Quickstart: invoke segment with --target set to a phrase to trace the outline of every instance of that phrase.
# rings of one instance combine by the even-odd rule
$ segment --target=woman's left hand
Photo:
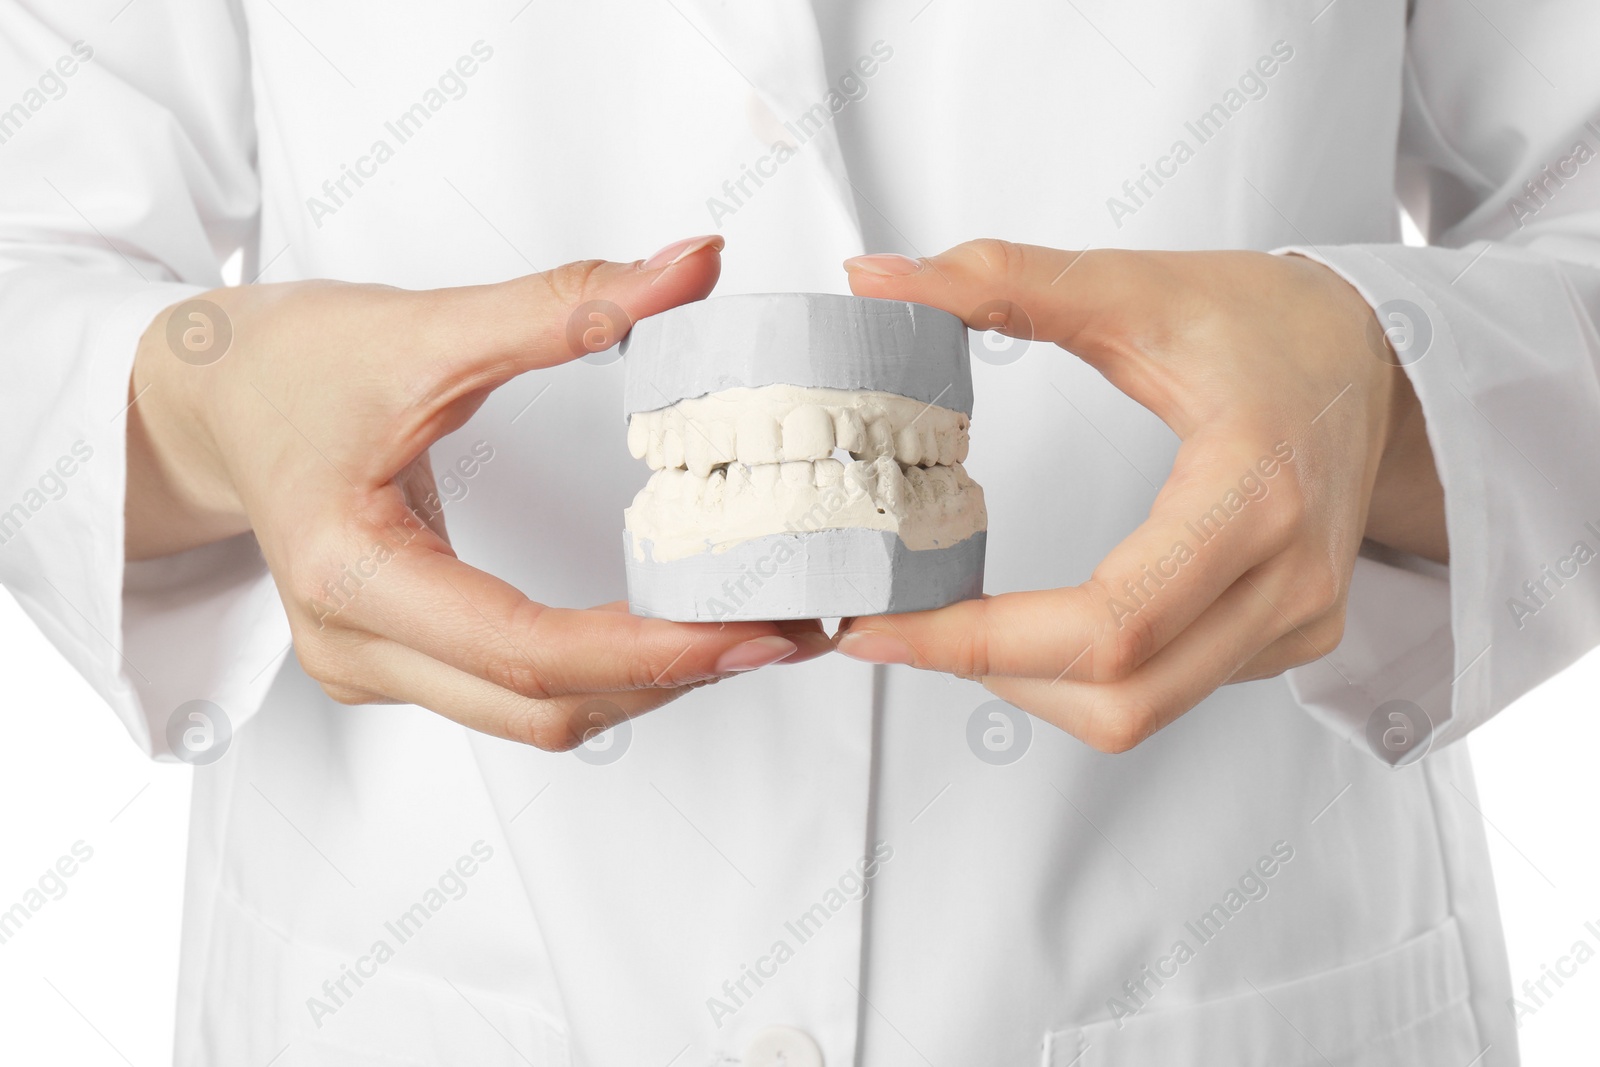
[[[996,595],[932,611],[847,620],[836,640],[840,652],[869,662],[902,663],[979,680],[994,694],[1107,752],[1126,751],[1189,710],[1222,684],[1272,676],[1331,652],[1341,641],[1350,578],[1363,537],[1443,561],[1446,557],[1443,499],[1414,393],[1370,307],[1338,274],[1307,258],[1250,252],[1066,251],[981,239],[924,260],[881,254],[846,261],[852,289],[857,295],[917,301],[956,313],[971,326],[1056,343],[1164,421],[1182,440],[1174,465],[1147,518],[1077,587]]]

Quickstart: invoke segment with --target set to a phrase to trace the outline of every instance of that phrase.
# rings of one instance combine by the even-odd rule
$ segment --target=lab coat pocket
[[[1131,1018],[1052,1032],[1045,1038],[1043,1067],[1129,1067],[1152,1064],[1173,1067],[1455,1067],[1474,1061],[1483,1052],[1469,1002],[1469,986],[1458,925],[1454,918],[1377,956],[1287,982],[1244,988],[1242,992],[1166,1010],[1156,1007]]]
[[[571,1067],[567,1027],[544,1004],[520,999],[473,972],[472,960],[463,958],[455,972],[418,969],[415,947],[391,937],[343,951],[283,933],[223,892],[213,932],[208,980],[204,983],[195,1058],[183,1061],[196,1067],[273,1062],[274,1067]]]

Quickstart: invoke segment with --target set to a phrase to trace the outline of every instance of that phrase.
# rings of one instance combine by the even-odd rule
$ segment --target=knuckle
[[[1093,727],[1087,731],[1083,740],[1097,751],[1106,754],[1123,754],[1135,748],[1152,734],[1155,715],[1146,707],[1136,703],[1118,702],[1107,706],[1105,713],[1098,717]]]
[[[1255,667],[1253,677],[1275,677],[1289,670],[1315,661],[1333,652],[1342,641],[1346,624],[1344,611],[1334,611],[1321,618],[1290,630]]]
[[[523,600],[512,607],[508,622],[509,636],[503,639],[496,639],[506,654],[491,662],[488,680],[500,687],[532,700],[544,700],[553,696],[554,685],[539,661],[525,650],[540,648],[546,623],[545,606],[533,601]]]
[[[1341,644],[1346,629],[1347,615],[1342,606],[1337,610],[1329,613],[1317,625],[1318,633],[1317,637],[1319,646],[1327,652],[1331,652]]]
[[[1131,611],[1118,614],[1116,623],[1102,630],[1092,655],[1091,680],[1098,682],[1120,681],[1129,677],[1153,652],[1156,646],[1156,635],[1153,621],[1145,608],[1141,607]]]
[[[353,706],[373,703],[376,695],[368,691],[335,683],[319,682],[320,687],[329,698],[342,705]]]
[[[1326,616],[1343,613],[1340,609],[1344,599],[1344,583],[1330,562],[1323,562],[1316,565],[1303,568],[1297,576],[1295,591],[1297,622],[1304,623],[1317,621]]]
[[[582,730],[576,726],[570,712],[552,703],[532,701],[516,709],[508,716],[506,733],[511,740],[550,752],[565,752],[576,748],[583,740]]]
[[[387,696],[371,684],[371,679],[358,669],[355,651],[324,639],[309,638],[296,634],[294,641],[294,651],[302,671],[318,685],[329,698],[342,705],[361,705],[383,701]]]
[[[1266,540],[1275,551],[1282,551],[1294,542],[1303,531],[1308,516],[1308,502],[1303,488],[1294,478],[1286,478],[1273,488],[1268,499],[1270,505],[1263,510]]]
[[[290,593],[296,607],[303,608],[309,617],[308,626],[313,632],[323,630],[340,618],[345,610],[354,599],[350,590],[340,589],[339,580],[343,577],[331,564],[303,570],[298,568],[289,580]]]
[[[998,238],[981,238],[966,242],[958,248],[960,259],[977,271],[994,278],[1012,279],[1022,274],[1024,254],[1022,246]]]
[[[538,666],[515,655],[493,661],[487,669],[488,681],[500,688],[532,700],[542,700],[550,697],[549,687]]]
[[[686,683],[700,680],[701,676],[684,665],[686,657],[681,656],[667,661],[664,657],[644,658],[632,658],[627,669],[627,683],[629,688],[637,690],[642,689],[674,688]]]
[[[345,655],[325,641],[297,633],[294,637],[294,651],[303,673],[325,687],[348,685],[351,680]]]
[[[581,302],[594,287],[595,276],[605,265],[605,260],[591,259],[571,262],[544,272],[539,275],[555,300],[564,305],[574,305]]]
[[[978,618],[972,620],[972,624],[960,627],[952,652],[951,674],[966,679],[981,679],[992,674],[991,650],[994,636],[991,629],[994,621],[991,615],[983,609],[984,601],[974,601]]]
[[[357,630],[371,595],[367,588],[379,575],[382,562],[396,551],[388,536],[400,522],[398,515],[403,512],[411,525],[423,526],[398,502],[392,509],[362,504],[355,512],[324,527],[307,532],[291,545],[287,575],[276,576],[290,598],[291,622],[299,622],[306,633],[312,637]]]
[[[1346,618],[1343,610],[1335,610],[1327,613],[1307,626],[1305,631],[1315,651],[1308,649],[1308,658],[1306,662],[1334,651],[1342,641],[1345,629]]]

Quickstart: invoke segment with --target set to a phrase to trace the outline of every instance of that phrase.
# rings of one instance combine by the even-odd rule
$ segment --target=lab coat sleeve
[[[289,631],[252,538],[246,537],[160,561],[124,566],[125,437],[131,365],[140,336],[162,309],[221,283],[220,263],[254,232],[259,199],[243,17],[235,4],[140,0],[123,8],[0,0],[0,339],[0,453],[0,579],[41,630],[119,715],[138,744],[157,757],[167,754],[166,725],[177,707],[195,698],[214,702],[236,724],[254,710],[284,653]]]
[[[1453,0],[1418,0],[1410,26],[1397,181],[1401,198],[1431,244],[1288,248],[1329,265],[1359,290],[1390,334],[1420,401],[1445,495],[1451,561],[1447,570],[1375,552],[1363,553],[1351,585],[1345,639],[1336,651],[1287,675],[1297,698],[1313,715],[1390,763],[1405,763],[1460,737],[1600,643],[1600,279],[1600,68],[1578,43],[1600,41],[1600,4],[1544,2],[1518,6],[1513,26],[1491,24],[1480,6]],[[1421,710],[1412,744],[1375,744],[1396,709],[1414,721]]]

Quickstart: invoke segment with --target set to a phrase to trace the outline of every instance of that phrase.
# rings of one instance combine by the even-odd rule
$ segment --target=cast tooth
[[[784,417],[782,425],[783,459],[787,461],[804,461],[829,457],[833,453],[835,436],[833,421],[826,409],[820,406],[807,404],[796,407]]]
[[[663,458],[662,445],[662,428],[661,413],[657,411],[644,414],[647,420],[646,449],[646,462],[653,469],[660,470],[666,466]]]
[[[968,455],[970,440],[969,434],[966,430],[962,429],[957,434],[954,461],[958,464],[964,462]]]
[[[836,416],[835,423],[837,447],[852,453],[860,453],[865,450],[867,439],[865,427],[859,414],[852,409],[842,409]]]
[[[670,468],[683,468],[685,461],[685,450],[682,430],[675,427],[668,427],[663,434],[663,441],[661,453],[664,464]]]
[[[770,495],[775,489],[780,477],[779,465],[772,463],[764,463],[749,468],[751,485],[754,490],[763,495]]]
[[[678,480],[679,498],[685,504],[697,504],[704,494],[708,479],[704,477],[697,476],[684,470]]]
[[[939,450],[937,439],[937,433],[930,419],[926,419],[921,426],[919,435],[920,449],[919,463],[925,466],[930,466],[937,463]]]
[[[921,457],[921,442],[917,427],[913,425],[907,425],[900,430],[896,436],[894,454],[895,458],[902,463],[908,465],[916,465]]]
[[[871,420],[867,425],[866,442],[864,457],[869,459],[881,456],[893,456],[895,452],[895,441],[891,425],[887,419],[879,418]]]
[[[812,462],[805,460],[784,461],[780,466],[782,480],[788,487],[799,488],[812,488],[813,478]]]
[[[734,462],[727,467],[726,480],[726,493],[731,494],[742,493],[750,487],[751,481],[749,468],[741,463]]]
[[[867,461],[857,460],[843,465],[843,481],[853,497],[856,493],[871,494],[876,481],[876,471],[873,465]]]
[[[712,472],[707,479],[703,496],[704,504],[708,507],[717,507],[721,505],[725,486],[725,474],[719,469]]]
[[[698,477],[706,477],[718,461],[712,454],[712,447],[700,425],[693,422],[687,422],[684,430],[683,441],[684,461],[687,468]]]
[[[951,468],[958,486],[964,489],[974,484],[972,480],[965,470],[961,462],[957,461]]]
[[[777,421],[769,415],[757,412],[748,412],[739,418],[736,430],[736,443],[737,457],[740,462],[751,466],[778,463],[781,444],[781,430]]]
[[[736,459],[734,424],[729,419],[719,418],[700,428],[706,432],[713,465],[733,463]]]
[[[670,468],[684,466],[684,445],[685,419],[681,410],[675,406],[663,411],[662,455],[665,465]]]
[[[842,481],[844,474],[844,466],[839,460],[831,458],[818,459],[814,464],[814,483],[817,488],[823,488],[838,484]]]
[[[649,436],[644,413],[635,413],[630,416],[628,423],[627,440],[630,455],[637,460],[643,460],[646,456]]]
[[[904,474],[912,497],[914,497],[918,504],[926,506],[932,501],[934,490],[927,477],[927,471],[919,466],[911,466],[905,470]]]
[[[937,461],[939,465],[948,467],[955,460],[956,444],[956,437],[957,431],[953,428],[947,427],[939,430],[936,435],[937,455]]]
[[[684,492],[682,482],[688,475],[686,471],[676,468],[664,468],[652,477],[650,484],[653,492],[660,498],[664,500],[678,500],[682,498]]]
[[[908,486],[905,476],[892,456],[881,456],[873,462],[877,491],[875,495],[877,500],[898,516],[904,515],[908,496]]]

